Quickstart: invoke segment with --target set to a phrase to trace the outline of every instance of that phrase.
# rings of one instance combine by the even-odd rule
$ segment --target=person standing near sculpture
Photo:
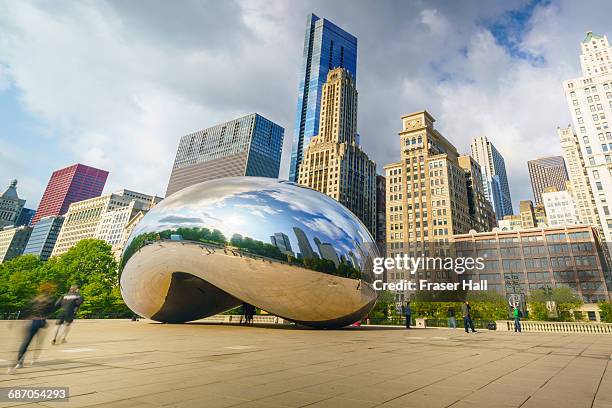
[[[521,332],[521,325],[520,321],[521,313],[518,307],[514,306],[513,314],[514,320],[514,326],[515,332]]]
[[[82,297],[79,293],[79,289],[76,285],[72,285],[68,293],[67,293],[57,300],[56,307],[60,306],[62,310],[58,315],[57,326],[54,337],[51,344],[56,344],[60,343],[59,339],[61,336],[61,343],[65,343],[70,328],[76,314],[83,301]]]
[[[474,333],[476,333],[473,322],[471,318],[471,306],[470,306],[468,301],[464,301],[462,305],[462,313],[464,324],[465,332],[469,334],[468,326],[472,331]]]
[[[411,312],[410,301],[408,301],[404,309],[404,312],[406,320],[406,328],[409,329],[410,329],[411,319]]]

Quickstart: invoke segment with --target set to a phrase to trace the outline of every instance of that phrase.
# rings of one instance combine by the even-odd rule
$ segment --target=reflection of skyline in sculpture
[[[314,241],[318,248],[320,255],[322,259],[326,259],[331,261],[338,267],[340,263],[337,253],[334,251],[333,246],[329,243],[323,243],[315,236]]]
[[[297,227],[292,227],[297,239],[300,252],[299,256],[303,259],[308,258],[319,258],[318,254],[315,253],[310,244],[306,235],[303,230]]]
[[[272,244],[279,248],[283,253],[291,256],[295,256],[292,250],[291,244],[287,235],[281,232],[279,232],[269,237]]]
[[[370,283],[376,278],[372,270],[374,257],[379,255],[372,237],[363,225],[351,212],[334,200],[316,191],[287,182],[267,178],[241,177],[215,180],[189,187],[168,197],[145,216],[132,233],[122,258],[120,270],[121,290],[127,304],[136,312],[159,321],[187,321],[228,310],[243,301],[287,319],[315,326],[334,327],[353,323],[368,313],[377,297]],[[287,256],[297,249],[301,250],[298,257]],[[180,241],[171,239],[174,235],[183,237]]]

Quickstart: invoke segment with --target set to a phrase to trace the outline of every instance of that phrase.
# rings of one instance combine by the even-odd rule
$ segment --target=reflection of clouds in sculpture
[[[249,177],[221,179],[190,187],[180,191],[167,198],[146,215],[142,222],[136,227],[133,236],[143,233],[182,227],[191,228],[206,228],[210,230],[219,230],[228,241],[235,234],[268,244],[275,245],[271,237],[277,233],[285,234],[296,256],[302,256],[299,240],[302,239],[302,248],[306,242],[319,257],[324,258],[320,248],[325,248],[328,259],[334,251],[339,258],[351,262],[356,268],[362,268],[366,263],[366,257],[371,255],[370,247],[373,241],[363,224],[347,209],[331,198],[311,189],[274,179]],[[294,227],[300,229],[305,235],[301,238],[297,237]],[[315,242],[315,238],[319,240],[319,246]]]
[[[276,210],[266,205],[241,204],[236,204],[235,207],[244,209],[248,210],[252,214],[265,219],[266,214],[275,214],[281,211]],[[241,198],[245,198],[245,196],[241,196]]]
[[[170,215],[172,216],[167,216],[159,220],[159,223],[164,224],[203,224],[203,219],[199,217],[185,217],[177,215]]]

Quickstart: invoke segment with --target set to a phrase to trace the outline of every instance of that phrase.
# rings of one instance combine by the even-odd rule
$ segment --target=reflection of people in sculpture
[[[255,307],[252,305],[247,303],[246,322],[246,324],[253,324],[253,319],[255,312]]]
[[[255,313],[255,307],[249,303],[243,302],[242,307],[242,313],[239,324],[242,324],[244,317],[244,324],[252,324],[253,322],[253,317]]]

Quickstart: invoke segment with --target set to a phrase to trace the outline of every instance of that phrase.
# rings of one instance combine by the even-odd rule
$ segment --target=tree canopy
[[[68,291],[71,285],[79,285],[84,301],[78,314],[83,317],[89,317],[103,315],[130,315],[129,309],[123,303],[118,285],[118,277],[117,264],[112,254],[111,246],[103,241],[95,239],[83,239],[63,255],[53,257],[48,261],[43,263],[35,255],[25,255],[17,257],[0,265],[0,310],[8,312],[22,310],[37,293],[39,287],[45,283],[53,283],[57,288],[56,297]]]

